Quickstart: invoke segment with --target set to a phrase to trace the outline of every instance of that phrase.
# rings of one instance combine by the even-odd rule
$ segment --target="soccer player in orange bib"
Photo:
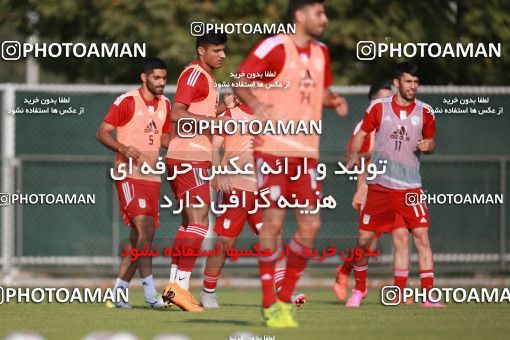
[[[136,248],[140,250],[145,246],[151,246],[155,230],[158,226],[159,212],[160,176],[142,174],[140,168],[144,161],[154,169],[158,159],[161,142],[161,134],[170,132],[170,102],[163,94],[167,73],[166,64],[158,58],[148,58],[143,61],[141,77],[142,87],[124,94],[117,98],[110,108],[96,134],[97,139],[106,147],[115,152],[114,178],[120,178],[115,181],[118,194],[120,208],[125,224],[130,226],[130,242],[127,249]],[[127,289],[130,281],[138,268],[144,290],[146,302],[153,308],[160,308],[165,306],[155,288],[152,273],[152,257],[140,257],[132,263],[130,257],[123,257],[121,263],[118,277],[115,283],[115,289]],[[112,308],[131,308],[129,304],[120,301],[116,301],[106,305]],[[125,176],[131,162],[132,171]],[[116,140],[111,134],[116,131]]]
[[[227,247],[233,247],[246,222],[256,236],[262,225],[262,209],[255,209],[256,192],[257,188],[255,175],[242,174],[222,175],[216,174],[213,180],[213,185],[218,191],[218,210],[223,203],[232,205],[237,202],[236,206],[229,207],[217,217],[214,230],[218,236],[218,241],[221,253],[217,256],[208,257],[204,271],[203,291],[201,293],[201,305],[206,308],[219,308],[215,293],[217,283],[227,256]],[[253,150],[253,136],[247,131],[245,135],[239,130],[236,134],[213,135],[213,165],[224,167],[231,171],[236,169],[230,164],[232,160],[240,169],[253,171],[254,167]],[[229,120],[250,121],[254,119],[252,112],[246,104],[241,103],[237,106],[226,110],[223,116]],[[219,157],[221,147],[224,151],[223,158]]]
[[[286,211],[278,207],[277,201],[281,195],[293,203],[296,199],[301,205],[308,200],[310,210],[314,209],[321,196],[321,183],[317,179],[316,169],[319,155],[319,134],[303,134],[281,135],[262,134],[255,136],[254,148],[259,192],[269,190],[270,207],[263,211],[263,225],[260,231],[260,241],[261,249],[270,249],[273,255],[259,258],[259,270],[262,286],[262,302],[263,314],[267,326],[281,328],[299,326],[293,315],[294,305],[290,304],[292,294],[299,278],[305,269],[309,259],[303,255],[313,247],[314,239],[320,227],[320,213],[303,214],[296,210],[297,229],[289,245],[290,251],[281,288],[277,295],[274,287],[275,263],[280,254],[277,248],[278,238],[281,232]],[[255,46],[238,70],[247,74],[256,73],[276,76],[262,79],[265,83],[283,83],[285,87],[260,88],[253,91],[248,88],[236,88],[236,93],[252,110],[257,118],[264,122],[280,120],[285,123],[293,120],[296,125],[301,121],[306,123],[321,121],[323,105],[334,108],[341,115],[347,115],[347,103],[345,99],[330,92],[328,88],[332,83],[332,77],[329,65],[329,55],[327,47],[315,39],[323,33],[327,18],[322,1],[304,0],[290,0],[288,14],[295,26],[297,32],[293,35],[278,35],[264,39]],[[262,175],[260,170],[264,162],[274,169],[285,162],[286,157],[288,162],[288,173]],[[297,180],[290,180],[306,162],[306,174],[301,174]],[[250,81],[246,76],[240,81]]]
[[[347,167],[352,168],[360,159],[359,154],[364,138],[375,129],[375,140],[371,161],[381,170],[382,164],[378,161],[387,161],[385,173],[368,182],[368,191],[366,200],[360,211],[358,247],[370,247],[375,236],[385,231],[391,221],[397,230],[391,230],[393,239],[402,237],[402,247],[407,241],[407,236],[410,230],[418,252],[420,275],[422,289],[427,290],[433,288],[433,280],[434,276],[432,252],[428,236],[429,224],[428,207],[422,202],[411,202],[408,197],[423,195],[420,171],[420,153],[431,154],[435,148],[435,119],[432,108],[427,104],[415,98],[418,89],[419,77],[417,65],[409,62],[397,64],[395,76],[393,82],[397,89],[397,95],[373,101],[367,109],[361,128],[352,141]],[[354,267],[356,284],[346,305],[348,307],[359,307],[367,293],[366,282],[367,259],[363,258],[355,263]],[[430,307],[442,307],[443,305],[426,301],[421,306]],[[400,270],[408,272],[409,265],[407,256],[407,263]],[[395,244],[395,252],[400,246]]]
[[[349,284],[349,277],[353,267],[354,260],[344,261],[344,263],[337,268],[337,273],[335,283],[333,288],[337,297],[341,301],[345,301]],[[368,187],[366,180],[366,173],[359,175],[357,181],[357,189],[353,197],[352,202],[353,208],[359,212],[361,207],[364,203],[366,198]],[[368,97],[369,101],[393,95],[390,83],[379,83],[371,86],[369,90]],[[368,162],[374,143],[374,133],[372,132],[364,138],[362,146],[359,154]],[[355,127],[352,133],[347,146],[347,153],[349,153],[352,145],[352,140],[361,127],[363,121],[360,121]],[[374,242],[373,247],[375,248],[377,242]]]
[[[198,312],[203,310],[189,292],[189,280],[198,256],[187,256],[179,255],[179,251],[188,249],[192,254],[200,251],[203,240],[208,230],[208,215],[210,200],[210,187],[207,178],[210,171],[212,156],[211,134],[198,134],[187,136],[190,132],[179,127],[178,122],[170,135],[165,135],[162,140],[163,146],[168,146],[166,161],[169,176],[175,178],[169,182],[171,189],[176,199],[189,202],[191,206],[184,206],[182,213],[182,222],[178,229],[172,248],[173,252],[169,283],[165,289],[164,296],[168,296],[169,300],[184,310]],[[177,122],[182,118],[212,121],[221,121],[222,117],[217,117],[217,113],[225,111],[226,107],[224,103],[218,104],[219,94],[213,74],[213,70],[221,67],[225,56],[224,50],[227,39],[226,34],[209,33],[202,36],[197,37],[196,43],[197,59],[182,72],[179,78],[171,118],[173,122]],[[191,165],[190,171],[176,175],[176,174]]]

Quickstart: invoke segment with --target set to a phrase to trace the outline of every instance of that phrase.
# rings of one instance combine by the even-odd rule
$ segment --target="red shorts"
[[[259,193],[268,188],[270,193],[266,196],[270,203],[270,208],[278,208],[277,202],[279,197],[283,196],[290,202],[298,201],[298,204],[304,204],[307,199],[310,206],[315,206],[318,200],[322,198],[322,185],[321,181],[317,180],[317,160],[312,158],[307,159],[306,174],[304,174],[304,158],[276,156],[258,152],[254,154],[255,158],[257,175],[257,184]],[[261,174],[261,168],[265,161],[272,169],[277,169],[280,164],[283,170],[278,174]],[[284,171],[285,158],[287,158],[288,166],[287,172]],[[299,168],[301,168],[300,176],[294,180],[290,179],[299,175]]]
[[[207,161],[189,161],[172,159],[166,158],[167,172],[169,177],[176,177],[169,182],[172,192],[177,200],[184,199],[186,192],[189,192],[189,204],[196,204],[201,203],[196,199],[197,195],[205,204],[209,205],[211,201],[209,180],[206,180],[200,177],[206,177],[210,175],[211,162]],[[191,164],[192,168],[188,171],[184,173],[176,175],[176,171],[182,171],[189,168],[188,166],[182,164]]]
[[[262,225],[262,210],[260,209],[250,214],[249,211],[253,210],[255,206],[256,195],[252,192],[238,189],[234,189],[232,193],[218,192],[218,204],[224,203],[228,205],[232,196],[238,197],[239,206],[235,207],[230,207],[222,214],[217,217],[214,230],[219,236],[232,237],[237,237],[241,232],[246,221],[255,235],[257,235]],[[245,196],[245,204],[243,204],[243,192]]]
[[[159,182],[138,179],[126,178],[123,181],[115,181],[118,194],[120,208],[125,224],[130,226],[133,222],[133,219],[138,216],[152,216],[154,220],[154,224],[157,229],[159,221],[159,206],[160,186]]]
[[[419,188],[404,190],[398,190],[390,189],[377,185],[368,185],[368,191],[367,198],[364,204],[361,208],[359,219],[359,229],[377,232],[375,234],[388,233],[395,229],[402,228],[408,228],[429,227],[429,220],[428,209],[424,202],[416,205],[406,204],[406,195],[420,195],[424,192]],[[414,203],[415,199],[410,202]]]

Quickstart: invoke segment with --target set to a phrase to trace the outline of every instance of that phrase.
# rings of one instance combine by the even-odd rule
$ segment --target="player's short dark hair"
[[[167,67],[164,61],[158,58],[154,57],[148,57],[143,60],[141,64],[141,72],[147,74],[147,75],[151,73],[155,69],[162,69],[167,70]]]
[[[388,90],[392,90],[391,85],[389,82],[379,82],[381,83],[376,83],[371,85],[368,94],[368,99],[371,100],[375,99],[376,96],[379,91],[384,89]]]
[[[396,66],[394,78],[398,79],[405,73],[409,74],[413,76],[419,77],[418,66],[415,64],[411,62],[404,62],[400,63]]]
[[[228,37],[226,33],[210,33],[210,32],[201,36],[197,36],[196,43],[196,48],[201,47],[205,47],[208,45],[219,45],[226,44]]]
[[[288,5],[287,14],[289,22],[293,22],[293,19],[296,12],[297,11],[304,7],[308,5],[313,5],[311,4],[319,3],[321,4],[325,2],[325,0],[289,0]]]

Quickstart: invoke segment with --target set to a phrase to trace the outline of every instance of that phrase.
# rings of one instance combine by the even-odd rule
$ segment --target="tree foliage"
[[[394,66],[400,59],[384,57],[369,61],[361,61],[356,58],[356,43],[362,40],[398,43],[417,42],[458,43],[502,43],[502,58],[415,58],[422,71],[422,84],[474,84],[503,85],[509,83],[510,75],[507,71],[510,67],[510,2],[502,0],[450,0],[407,1],[385,0],[326,0],[329,22],[322,40],[329,45],[335,84],[364,84],[391,77]],[[41,42],[92,42],[147,43],[147,54],[158,56],[168,62],[170,83],[174,83],[182,68],[195,58],[194,39],[189,32],[189,24],[195,21],[241,23],[279,23],[285,20],[287,0],[217,0],[213,1],[173,0],[130,1],[126,0],[33,0],[29,1],[1,0],[0,20],[17,36],[27,37],[33,33],[38,33]],[[87,59],[43,58],[38,60],[44,71],[57,75],[58,80],[71,82],[132,83],[138,80],[138,59]],[[255,35],[231,35],[227,47],[228,59],[218,78],[226,78],[228,73],[235,70],[254,44],[263,37]]]

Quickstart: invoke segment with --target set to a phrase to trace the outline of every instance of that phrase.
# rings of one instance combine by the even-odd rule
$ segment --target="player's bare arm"
[[[109,149],[113,151],[118,151],[128,158],[138,159],[141,155],[140,151],[136,148],[131,146],[126,146],[116,141],[113,137],[112,133],[116,128],[112,125],[103,121],[96,133],[96,139]]]
[[[163,133],[161,136],[161,145],[164,149],[168,149],[170,141],[171,138],[170,133]]]
[[[231,109],[238,105],[240,103],[239,102],[236,96],[232,93],[225,93],[223,98],[223,102],[219,104],[217,108],[216,113],[219,114],[223,112],[227,109]]]
[[[431,154],[434,152],[435,148],[435,144],[434,139],[423,139],[418,142],[417,147],[420,151],[426,154]]]
[[[181,104],[183,103],[177,103],[176,101],[170,115],[171,119],[172,122],[176,122],[180,119],[184,118],[188,119],[201,120],[212,121],[217,120],[221,120],[224,118],[216,117],[207,117],[209,116],[195,114],[188,111],[189,105]]]
[[[358,174],[357,185],[357,189],[354,195],[351,203],[352,207],[356,210],[359,210],[366,198],[368,187],[367,181],[366,179],[367,175],[366,171],[359,175]]]
[[[351,168],[358,163],[361,157],[359,153],[361,149],[363,142],[364,138],[368,135],[368,133],[360,129],[356,135],[354,137],[352,141],[351,147],[351,151],[347,156],[347,168]]]
[[[344,117],[348,115],[348,103],[346,99],[345,98],[334,93],[330,90],[326,89],[323,99],[323,106],[330,108],[335,109],[338,114],[342,117]]]
[[[215,166],[221,166],[221,158],[220,151],[222,147],[224,141],[224,137],[218,135],[214,135],[212,141],[212,164]],[[213,186],[219,191],[227,192],[231,192],[233,188],[230,179],[228,175],[216,175],[213,180]]]

